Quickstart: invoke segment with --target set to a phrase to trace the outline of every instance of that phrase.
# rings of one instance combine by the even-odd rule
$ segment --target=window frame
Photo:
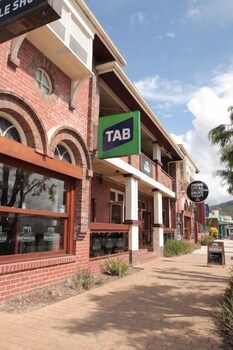
[[[49,74],[43,68],[39,67],[36,70],[36,74],[35,78],[39,88],[41,92],[47,96],[50,96],[52,94],[53,90],[53,85],[52,80]],[[50,85],[45,85],[43,81],[43,77],[45,77],[49,84]],[[37,73],[40,72],[41,72],[41,77],[40,81],[37,77]],[[48,93],[46,93],[44,89],[48,89]]]
[[[5,255],[0,256],[0,263],[32,260],[32,259],[58,256],[71,255],[73,251],[73,237],[71,236],[74,219],[75,188],[75,180],[68,176],[66,176],[55,171],[42,168],[36,165],[27,163],[17,159],[13,159],[3,155],[0,155],[0,162],[26,171],[31,171],[41,175],[54,177],[56,179],[66,182],[67,187],[66,194],[66,209],[65,213],[61,213],[49,211],[36,210],[19,208],[3,206],[0,205],[0,213],[10,213],[30,215],[34,215],[40,217],[44,217],[59,218],[64,219],[64,236],[63,234],[64,244],[63,249],[58,251],[49,251],[35,252],[23,254],[19,254]]]
[[[125,193],[121,191],[111,188],[110,189],[109,195],[110,197],[110,222],[113,223],[112,216],[112,207],[115,206],[119,206],[121,209],[121,223],[125,222],[124,221],[125,215]],[[112,199],[111,201],[111,193],[114,193],[115,198],[114,202]],[[123,197],[123,201],[121,200],[119,200],[119,195]]]
[[[54,157],[58,159],[74,165],[75,165],[75,159],[72,151],[68,145],[64,142],[62,142],[62,141],[58,143],[55,148],[54,153]],[[70,161],[67,161],[69,160],[62,158],[56,156],[58,155],[55,155],[55,150],[58,149],[59,151],[59,146],[64,148],[68,154],[70,158]],[[60,151],[59,154],[60,156]]]

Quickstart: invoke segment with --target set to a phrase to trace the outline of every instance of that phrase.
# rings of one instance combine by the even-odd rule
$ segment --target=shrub
[[[164,246],[164,255],[165,257],[169,257],[181,255],[191,253],[193,250],[198,248],[198,246],[190,242],[188,242],[184,240],[176,240],[172,239],[174,240],[167,240]]]
[[[215,227],[209,227],[208,231],[210,236],[211,236],[215,239],[217,239],[219,234],[219,232],[217,228]]]
[[[71,283],[70,284],[71,288],[76,289],[82,289],[87,290],[94,286],[95,285],[100,285],[104,282],[103,281],[101,277],[94,277],[91,273],[90,271],[86,270],[80,270],[82,271],[78,271],[76,275],[71,279]]]
[[[103,272],[112,276],[117,276],[121,277],[127,273],[129,269],[129,264],[128,264],[124,261],[120,259],[115,259],[109,258],[105,263],[103,267]]]
[[[222,300],[220,304],[220,311],[218,315],[218,326],[221,333],[222,334],[225,341],[226,345],[231,347],[232,349],[233,347],[233,269],[231,269],[230,274],[230,278],[228,283],[228,287],[226,290]]]
[[[199,243],[203,246],[207,246],[208,244],[209,243],[214,241],[214,238],[211,236],[206,236],[202,237],[199,241]]]

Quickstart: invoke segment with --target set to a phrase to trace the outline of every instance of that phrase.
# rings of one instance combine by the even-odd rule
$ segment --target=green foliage
[[[202,237],[199,241],[199,243],[203,246],[207,246],[209,242],[210,243],[214,241],[214,237],[210,236],[206,236]]]
[[[164,246],[164,255],[165,257],[169,257],[181,255],[190,253],[194,250],[198,248],[198,246],[197,245],[190,242],[188,242],[184,240],[167,240]]]
[[[208,232],[209,232],[209,236],[211,236],[215,239],[219,238],[218,237],[219,232],[217,228],[215,227],[209,227]]]
[[[80,270],[82,271],[78,271],[77,273],[72,279],[70,284],[71,288],[81,290],[87,290],[94,286],[95,285],[101,285],[103,282],[104,281],[100,278],[102,277],[94,277],[90,271],[86,270]]]
[[[229,124],[221,124],[209,131],[208,137],[213,145],[217,145],[220,147],[219,154],[221,162],[225,165],[225,169],[216,170],[216,175],[221,177],[228,186],[227,190],[229,194],[233,194],[233,156],[232,158],[233,152],[233,145],[232,141],[233,135],[233,107],[231,107],[227,110],[230,112],[229,119]]]
[[[105,263],[103,267],[103,272],[112,276],[117,276],[121,277],[127,273],[129,269],[129,264],[128,264],[124,261],[118,258],[119,259],[115,259],[109,258]]]
[[[228,283],[228,287],[226,290],[221,303],[220,304],[220,311],[218,315],[218,327],[224,338],[227,346],[231,346],[232,349],[233,347],[233,269],[231,269],[230,278]]]

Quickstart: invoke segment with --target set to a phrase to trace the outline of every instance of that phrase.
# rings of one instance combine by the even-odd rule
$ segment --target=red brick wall
[[[121,192],[125,192],[124,186],[122,186],[113,182],[108,181],[108,180],[103,178],[100,176],[94,175],[92,182],[91,198],[97,199],[96,200],[96,222],[105,222],[109,223],[110,221],[110,189],[114,189]]]
[[[75,155],[78,165],[84,168],[83,181],[77,181],[74,232],[74,255],[64,257],[5,264],[0,265],[0,301],[20,293],[28,292],[37,288],[54,284],[75,273],[77,269],[89,269],[89,222],[90,174],[86,171],[91,168],[88,145],[93,150],[93,126],[97,124],[99,99],[98,82],[95,77],[84,82],[77,93],[76,104],[77,108],[73,110],[69,109],[71,86],[71,79],[44,56],[29,41],[24,40],[18,55],[20,62],[19,67],[15,68],[8,64],[8,57],[10,53],[11,41],[0,45],[0,67],[1,71],[0,84],[0,111],[3,110],[16,119],[24,130],[28,146],[35,148],[48,155],[52,155],[55,145],[62,140],[66,140]],[[37,68],[42,68],[46,70],[53,82],[53,93],[49,96],[42,93],[37,84],[35,77]],[[53,136],[50,143],[47,135],[51,129],[60,127],[59,132]]]
[[[28,41],[25,39],[19,51],[20,66],[14,70],[7,62],[8,55],[10,52],[10,42],[0,45],[0,62],[1,72],[0,89],[13,91],[17,95],[31,105],[43,122],[46,131],[55,126],[59,125],[72,127],[78,130],[79,133],[85,141],[87,138],[87,117],[89,109],[89,87],[90,81],[88,80],[84,83],[78,92],[77,97],[77,108],[73,111],[69,110],[69,105],[71,86],[71,82],[70,78],[44,56]],[[54,90],[52,95],[48,96],[41,92],[35,79],[36,68],[44,68],[48,73],[52,79]]]

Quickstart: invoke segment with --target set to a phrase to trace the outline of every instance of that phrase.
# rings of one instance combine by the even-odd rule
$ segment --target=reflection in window
[[[64,146],[60,144],[58,144],[55,149],[54,155],[56,159],[57,158],[61,160],[63,160],[69,163],[72,163],[71,157],[67,148]]]
[[[65,212],[65,206],[66,184],[64,181],[39,174],[23,170],[6,164],[0,163],[0,205],[4,206],[47,211],[54,212],[58,212],[62,213]]]
[[[46,217],[46,216],[39,217],[31,215],[10,213],[0,213],[0,255],[6,255],[53,251],[59,251],[64,249],[64,225],[65,219],[61,218]]]
[[[110,212],[111,218],[111,223],[117,224],[121,224],[123,221],[123,214],[122,205],[117,203],[111,203],[110,207],[111,209],[111,214]]]
[[[9,139],[11,139],[18,142],[21,142],[21,140],[18,132],[15,126],[10,122],[6,119],[2,117],[0,117],[0,136],[5,137]]]

